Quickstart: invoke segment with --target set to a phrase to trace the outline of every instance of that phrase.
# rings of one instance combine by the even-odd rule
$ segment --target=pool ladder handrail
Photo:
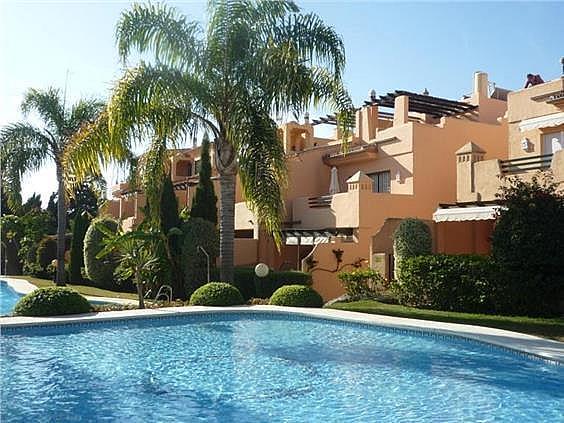
[[[154,296],[154,301],[158,301],[158,298],[162,295],[166,296],[165,297],[167,302],[171,302],[173,297],[173,291],[171,286],[166,284],[160,287],[155,297]],[[153,290],[149,290],[145,295],[145,299],[149,296],[152,291]],[[163,292],[163,291],[167,291],[168,292]]]

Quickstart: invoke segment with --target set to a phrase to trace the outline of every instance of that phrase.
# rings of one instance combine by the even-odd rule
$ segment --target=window
[[[390,171],[381,171],[383,172],[378,172],[367,175],[372,178],[373,182],[373,192],[386,193],[390,193],[390,175],[391,175]]]
[[[192,163],[188,160],[181,160],[177,162],[176,167],[176,176],[179,177],[188,177],[192,175]]]
[[[543,148],[542,155],[555,153],[557,151],[564,149],[564,131],[560,131],[558,132],[543,134]]]

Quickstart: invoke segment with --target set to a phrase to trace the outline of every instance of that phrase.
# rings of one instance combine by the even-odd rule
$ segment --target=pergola
[[[370,106],[375,105],[385,108],[394,108],[395,104],[395,99],[400,96],[407,96],[409,100],[408,112],[427,114],[437,118],[445,116],[450,116],[463,115],[474,111],[478,106],[458,101],[437,97],[400,90],[397,90],[392,93],[388,93],[378,98],[374,97],[369,100],[364,102],[364,106]],[[313,125],[326,124],[337,125],[336,115],[327,115],[311,121]],[[393,117],[393,113],[383,112],[379,112],[379,115],[386,117]]]

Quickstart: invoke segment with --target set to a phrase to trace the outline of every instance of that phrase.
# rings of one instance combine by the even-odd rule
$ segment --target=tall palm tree
[[[21,108],[25,116],[34,111],[42,121],[42,126],[37,126],[24,121],[6,125],[0,132],[0,161],[2,165],[2,186],[6,189],[9,202],[16,205],[21,195],[21,179],[23,175],[35,171],[48,162],[54,162],[56,169],[56,174],[58,185],[57,230],[57,266],[56,281],[57,285],[65,285],[64,256],[65,248],[66,210],[63,155],[68,147],[72,137],[84,124],[93,122],[104,108],[104,104],[96,100],[81,99],[69,109],[66,108],[59,90],[51,88],[44,90],[30,89],[25,93]]]
[[[272,115],[301,114],[311,105],[326,104],[337,110],[338,121],[346,137],[352,121],[352,103],[342,83],[342,74],[345,62],[344,46],[340,37],[316,15],[302,13],[293,1],[229,0],[208,0],[208,23],[204,29],[166,5],[136,5],[122,14],[116,30],[119,54],[125,63],[132,52],[155,56],[150,63],[141,62],[129,70],[116,85],[104,116],[90,134],[78,139],[76,157],[81,158],[72,167],[77,175],[96,165],[95,159],[113,156],[123,159],[130,142],[131,128],[139,128],[158,115],[159,148],[153,143],[150,151],[163,153],[162,144],[176,139],[179,131],[205,130],[213,133],[216,163],[220,178],[220,232],[221,280],[233,281],[234,214],[236,178],[238,174],[247,203],[262,225],[279,241],[284,209],[282,195],[286,180],[284,153]],[[100,127],[109,130],[109,137],[105,137]],[[163,154],[152,154],[155,160]],[[91,159],[84,159],[89,151]]]

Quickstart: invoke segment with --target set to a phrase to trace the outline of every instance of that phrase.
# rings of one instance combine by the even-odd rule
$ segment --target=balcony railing
[[[502,173],[518,173],[527,171],[532,170],[543,170],[549,168],[551,165],[553,154],[547,154],[531,157],[527,157],[515,159],[501,161],[501,169]]]
[[[308,204],[310,208],[317,208],[330,207],[331,205],[333,195],[322,195],[324,196],[320,196],[312,197],[308,198]]]

